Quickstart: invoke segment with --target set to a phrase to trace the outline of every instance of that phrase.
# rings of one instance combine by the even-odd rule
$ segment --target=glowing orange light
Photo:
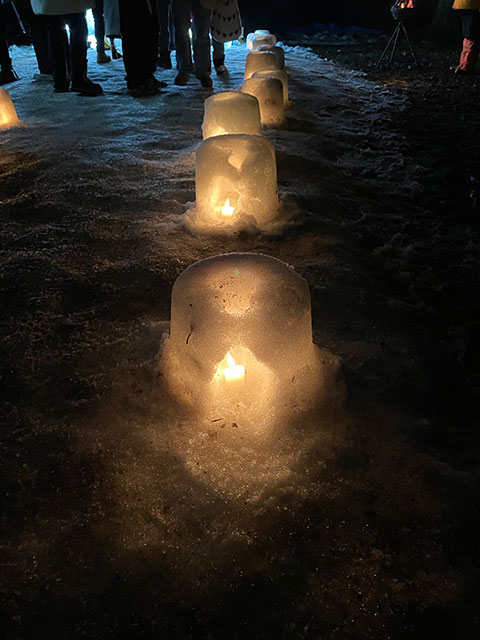
[[[234,212],[234,207],[230,206],[230,202],[228,198],[227,198],[225,203],[221,210],[222,215],[226,217],[232,217],[232,216]]]
[[[224,370],[224,376],[226,382],[233,381],[243,381],[245,376],[245,370],[244,365],[236,364],[234,359],[228,351],[226,358],[228,365]]]

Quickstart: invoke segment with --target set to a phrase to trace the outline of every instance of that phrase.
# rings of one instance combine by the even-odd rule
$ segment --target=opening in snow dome
[[[277,58],[279,64],[279,68],[282,69],[285,67],[285,53],[283,48],[279,46],[269,46],[263,45],[258,48],[258,51],[262,52],[263,51],[267,51],[273,53]]]
[[[11,97],[9,91],[3,88],[0,88],[0,126],[8,127],[20,123]]]
[[[261,121],[262,125],[276,127],[283,126],[285,122],[284,90],[282,80],[272,77],[268,74],[267,77],[251,77],[245,80],[242,86],[242,91],[256,97],[259,103]]]
[[[271,142],[258,135],[230,134],[205,139],[199,146],[196,153],[196,201],[195,208],[191,213],[191,223],[198,228],[209,230],[232,231],[249,227],[266,228],[278,216],[277,174],[275,149]]]
[[[269,51],[253,51],[248,54],[246,58],[244,77],[245,80],[251,77],[255,71],[270,70],[281,69],[279,61],[276,55]]]
[[[261,135],[260,109],[257,99],[253,96],[237,91],[226,91],[208,97],[204,103],[204,116],[202,130],[204,139],[219,135],[234,134],[242,134]]]
[[[283,101],[285,109],[289,106],[288,91],[288,77],[286,72],[282,70],[271,70],[269,71],[258,71],[253,74],[251,78],[264,77],[269,77],[278,79],[282,82],[283,92]]]
[[[320,383],[322,367],[319,351],[312,341],[310,294],[307,282],[289,266],[275,258],[254,253],[231,253],[202,260],[187,268],[176,280],[172,292],[170,333],[165,342],[160,366],[170,388],[182,401],[212,418],[251,419],[257,424],[268,422],[271,417],[304,409],[314,401]]]
[[[258,29],[254,32],[247,35],[246,43],[247,49],[252,51],[257,50],[260,46],[264,45],[269,46],[273,46],[276,44],[277,40],[276,36],[272,34],[267,30]]]

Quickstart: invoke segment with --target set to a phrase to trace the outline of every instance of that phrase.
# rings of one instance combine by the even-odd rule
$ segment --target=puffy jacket
[[[61,15],[73,13],[81,13],[88,9],[95,7],[95,0],[31,0],[31,5],[34,13],[44,15]]]
[[[453,9],[476,9],[480,10],[480,0],[455,0],[453,4]]]

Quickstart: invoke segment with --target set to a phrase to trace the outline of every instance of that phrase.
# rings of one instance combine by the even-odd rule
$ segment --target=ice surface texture
[[[271,142],[258,135],[233,134],[209,138],[201,143],[196,154],[196,207],[187,214],[187,224],[200,230],[230,233],[243,229],[267,229],[275,222],[279,215],[277,188],[277,174],[275,149]],[[228,216],[222,215],[222,209],[228,200],[234,214]]]
[[[260,108],[256,97],[237,91],[225,91],[211,96],[204,101],[204,117],[202,129],[204,139],[214,136],[229,134],[242,134],[261,135]]]
[[[0,127],[6,127],[14,125],[19,124],[19,120],[11,97],[9,91],[3,88],[0,88]]]
[[[284,69],[285,65],[285,52],[283,48],[277,45],[273,46],[262,45],[258,49],[259,52],[266,51],[273,53],[277,58],[278,63],[280,69]]]
[[[280,63],[276,55],[269,51],[253,51],[248,54],[246,58],[245,66],[244,79],[247,79],[251,77],[255,71],[281,69]]]
[[[185,403],[211,418],[220,417],[242,421],[262,427],[271,423],[271,419],[300,412],[316,403],[321,392],[323,375],[320,353],[312,341],[310,293],[307,282],[289,266],[275,258],[259,254],[233,253],[208,258],[191,265],[176,279],[172,292],[170,337],[166,339],[161,364],[165,378],[172,392]],[[243,380],[226,380],[227,355],[246,370]]]
[[[269,77],[250,77],[243,82],[242,91],[251,95],[255,96],[258,100],[260,108],[260,113],[262,125],[273,127],[283,127],[285,123],[284,88],[281,79],[268,76]]]
[[[277,40],[276,36],[270,33],[266,30],[259,30],[252,33],[248,34],[246,42],[247,44],[247,49],[254,51],[257,50],[261,46],[273,46],[276,44]]]

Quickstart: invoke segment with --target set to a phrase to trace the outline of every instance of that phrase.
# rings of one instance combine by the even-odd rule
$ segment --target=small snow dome
[[[265,228],[277,217],[278,209],[276,155],[273,144],[259,135],[231,134],[208,138],[201,143],[196,153],[196,204],[193,214],[192,226],[205,230],[220,231],[229,233],[243,228]]]
[[[273,46],[276,44],[277,40],[276,36],[272,34],[267,30],[258,29],[253,33],[247,34],[246,44],[247,42],[247,49],[252,51],[257,50],[261,46]]]
[[[258,49],[259,52],[266,51],[273,53],[277,58],[279,65],[279,69],[284,69],[285,65],[285,53],[283,48],[279,46],[273,46],[261,45]]]
[[[289,104],[288,91],[288,77],[286,72],[282,70],[271,70],[269,71],[256,71],[252,76],[252,78],[263,77],[267,77],[276,78],[282,82],[283,92],[283,99],[284,107],[288,108]]]
[[[0,127],[6,127],[14,125],[20,123],[11,97],[9,91],[3,88],[0,88]]]
[[[255,71],[272,70],[280,69],[280,64],[276,55],[269,51],[254,51],[247,54],[245,68],[244,79],[247,79],[251,77]]]
[[[244,81],[242,87],[242,91],[255,96],[258,100],[260,108],[260,114],[262,125],[274,127],[282,127],[285,123],[284,89],[282,81],[280,79],[268,76],[269,77],[251,77]]]
[[[160,367],[170,388],[183,402],[207,414],[208,418],[249,419],[258,425],[281,413],[296,411],[309,404],[318,389],[321,367],[319,353],[312,340],[310,292],[307,282],[290,267],[277,259],[266,255],[249,253],[233,253],[208,258],[191,265],[177,278],[172,291],[170,335],[165,341]]]
[[[225,91],[208,97],[204,103],[204,116],[202,130],[204,139],[219,135],[232,134],[242,134],[261,135],[260,108],[256,97],[237,91]]]

